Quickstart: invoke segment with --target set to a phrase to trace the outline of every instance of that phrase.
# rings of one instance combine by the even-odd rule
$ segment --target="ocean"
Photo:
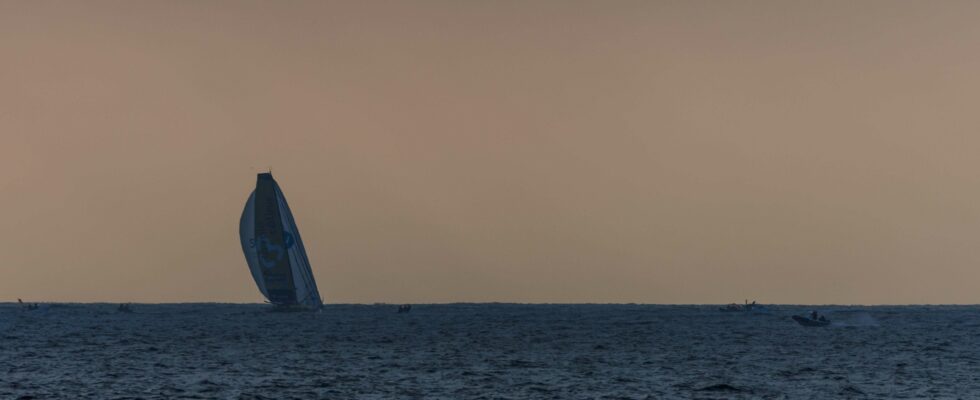
[[[461,304],[415,305],[410,313],[398,314],[396,305],[328,305],[319,313],[273,313],[266,304],[133,304],[133,313],[118,313],[114,304],[52,304],[27,312],[14,303],[0,305],[0,399],[620,399],[729,398],[798,399],[843,398],[980,398],[980,307],[976,306],[770,306],[770,314],[721,313],[717,306]],[[834,321],[830,327],[802,327],[789,318],[816,309]]]

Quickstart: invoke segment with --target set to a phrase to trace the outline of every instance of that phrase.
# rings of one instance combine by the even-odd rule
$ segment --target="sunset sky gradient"
[[[271,169],[291,204],[325,302],[577,302],[722,303],[755,299],[765,303],[980,303],[980,2],[862,1],[450,1],[0,1],[0,255],[0,301],[260,302],[238,242],[238,220],[257,173]]]

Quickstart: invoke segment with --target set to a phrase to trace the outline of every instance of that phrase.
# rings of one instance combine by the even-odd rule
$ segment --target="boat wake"
[[[841,327],[877,327],[881,325],[878,320],[866,312],[856,312],[845,316],[836,316],[834,323],[830,326]]]

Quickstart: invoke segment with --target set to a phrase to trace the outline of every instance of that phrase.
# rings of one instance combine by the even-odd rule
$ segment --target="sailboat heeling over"
[[[248,198],[240,222],[240,239],[247,263],[254,279],[260,291],[270,303],[279,306],[303,306],[313,308],[320,308],[322,303],[302,241],[285,197],[270,173],[259,173],[257,179],[256,188]]]

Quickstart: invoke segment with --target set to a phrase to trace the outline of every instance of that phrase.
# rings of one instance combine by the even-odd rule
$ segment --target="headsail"
[[[240,237],[245,257],[260,292],[273,304],[283,306],[293,306],[298,305],[315,308],[321,307],[322,303],[305,250],[293,217],[280,188],[269,172],[258,174],[256,188],[248,198],[240,223]]]

